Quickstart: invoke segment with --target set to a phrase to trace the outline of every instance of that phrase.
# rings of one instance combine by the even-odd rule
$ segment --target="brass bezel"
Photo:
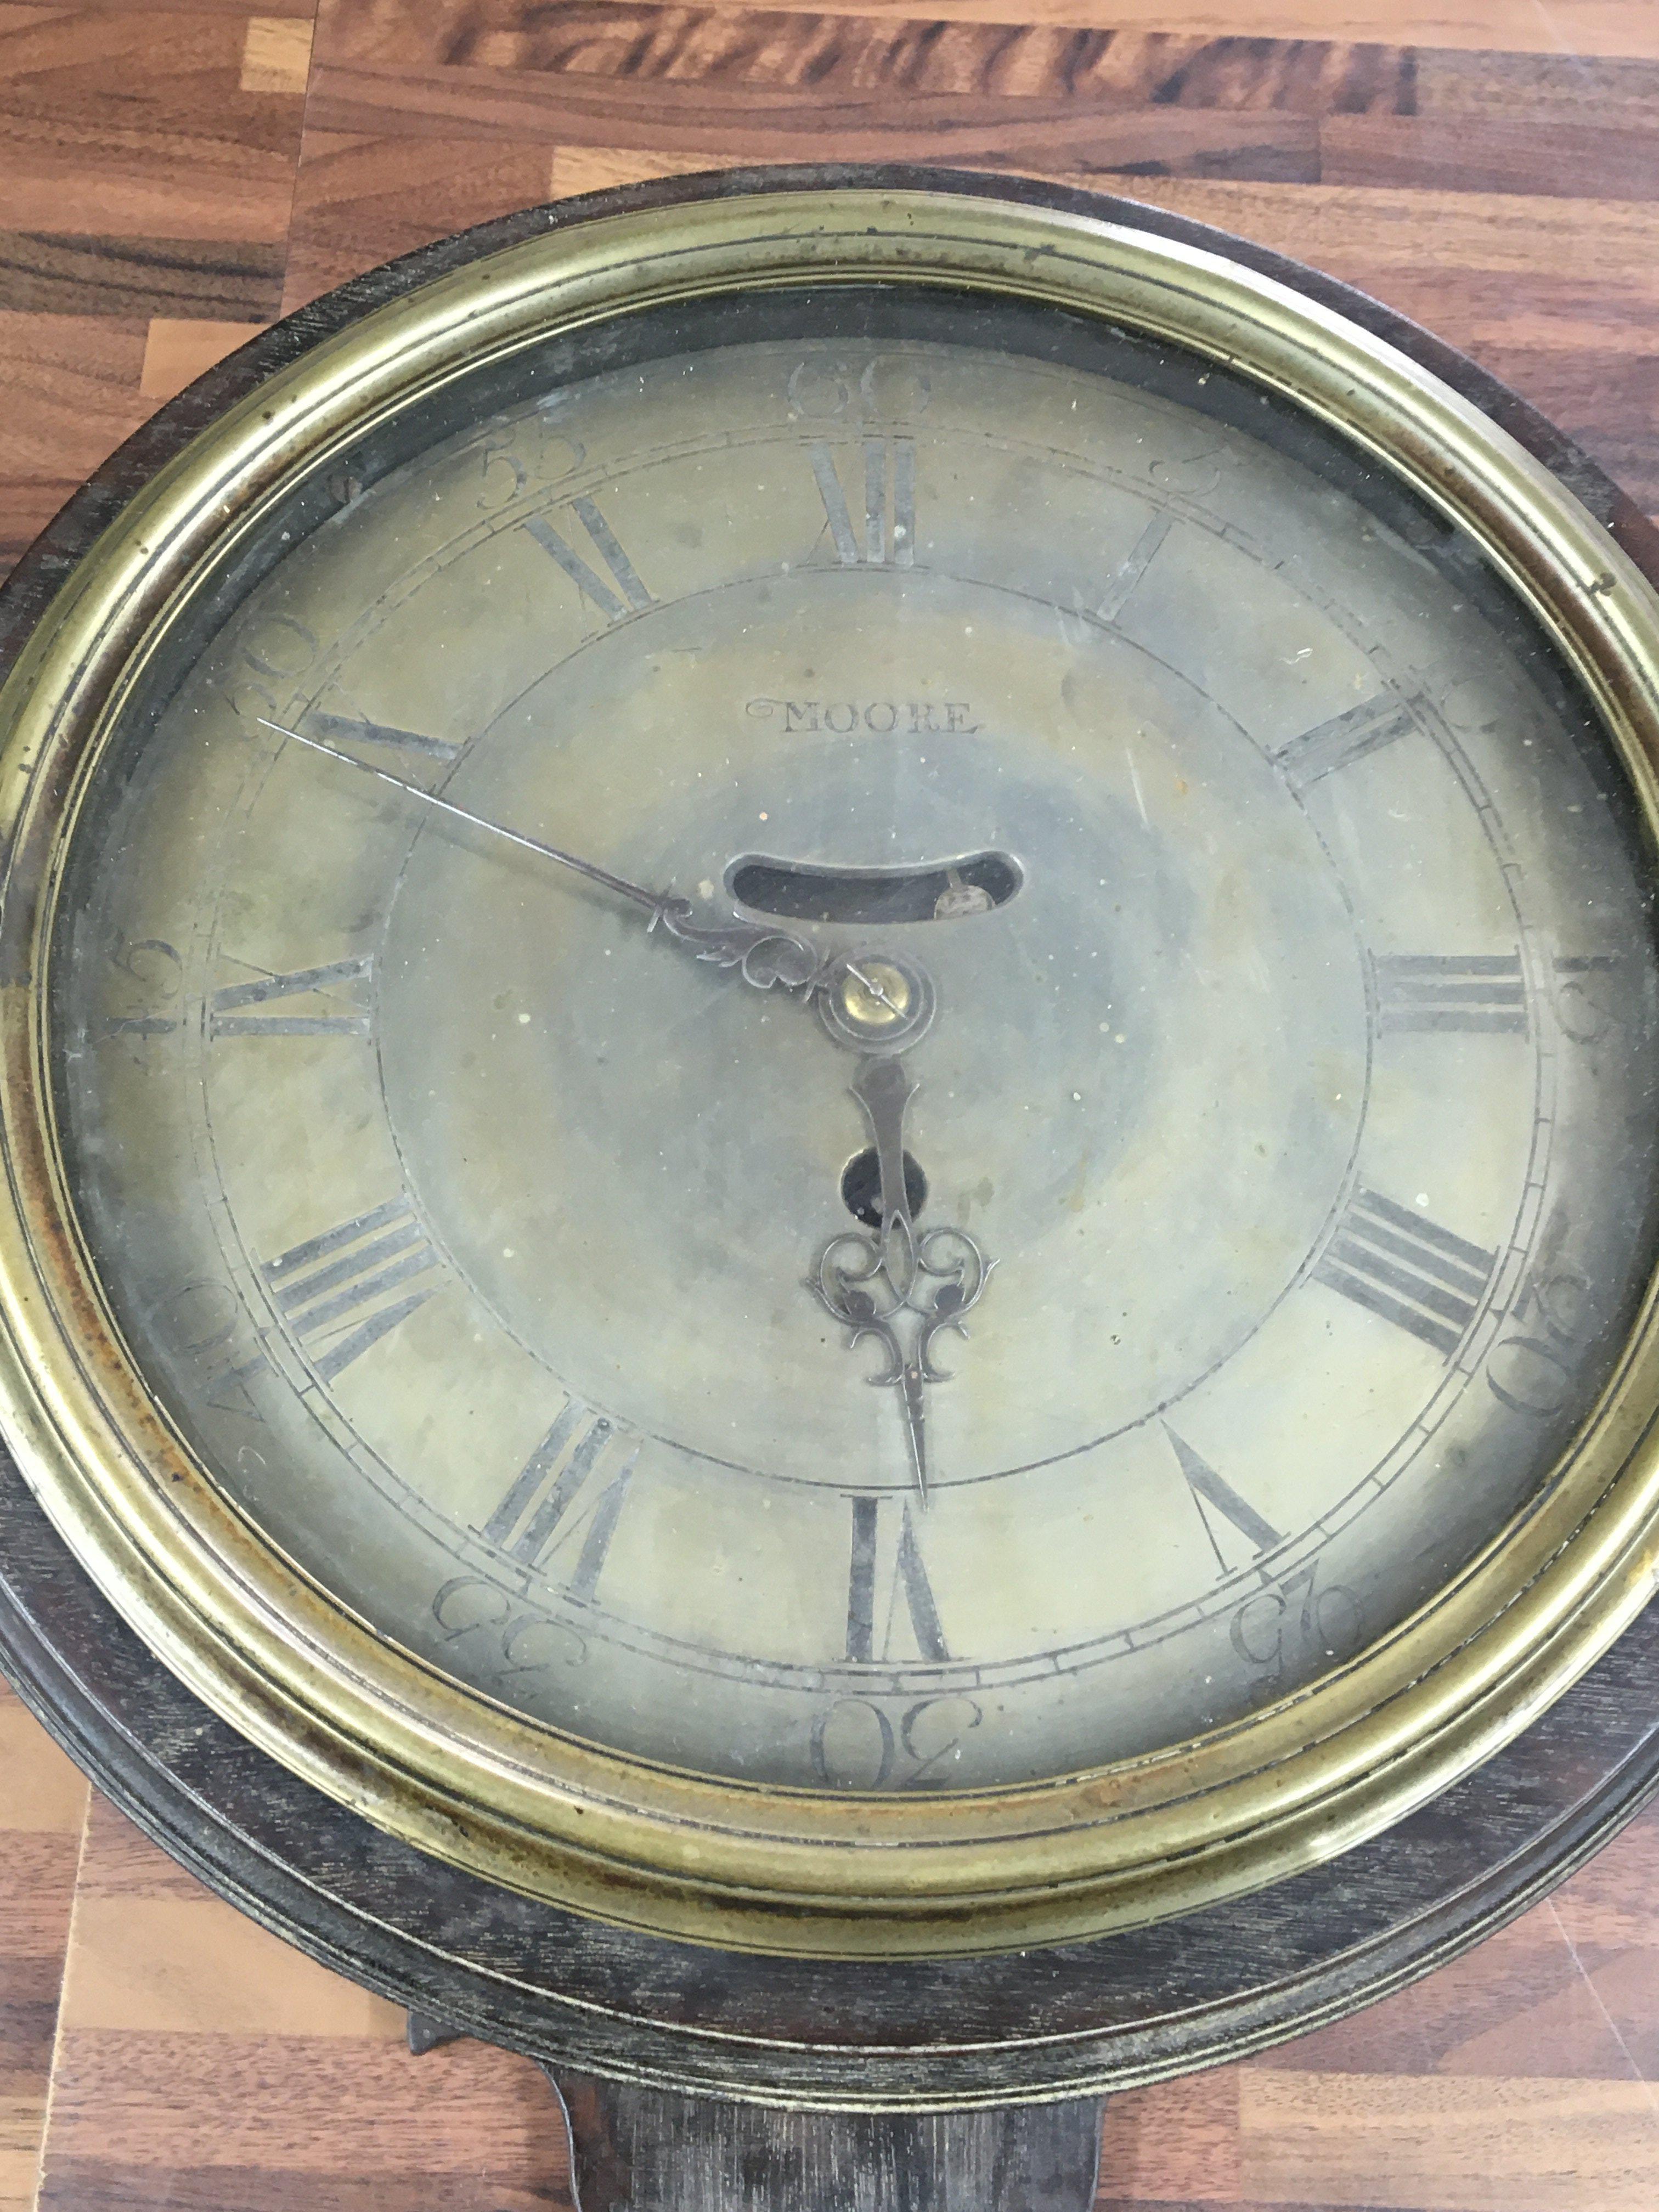
[[[702,198],[583,221],[489,255],[367,314],[233,404],[135,496],[70,576],[0,690],[0,1044],[6,1179],[0,1191],[0,1420],[33,1491],[97,1585],[149,1645],[206,1703],[294,1771],[398,1836],[505,1885],[631,1926],[731,1948],[830,1956],[962,1954],[1081,1937],[1179,1912],[1280,1877],[1378,1832],[1515,1735],[1603,1651],[1653,1593],[1659,1559],[1659,1285],[1650,1285],[1612,1381],[1541,1499],[1411,1621],[1302,1694],[1203,1739],[1106,1769],[1005,1791],[878,1798],[759,1789],[636,1763],[506,1713],[393,1650],[284,1563],[221,1496],[152,1402],[113,1326],[76,1232],[53,1125],[46,1062],[45,967],[68,842],[103,744],[148,653],[206,568],[294,483],[391,412],[463,369],[601,318],[672,300],[793,283],[903,282],[1008,294],[1131,327],[1226,363],[1291,400],[1377,458],[1474,534],[1575,669],[1622,755],[1651,848],[1659,818],[1659,598],[1601,527],[1540,462],[1433,374],[1355,323],[1218,252],[1089,215],[957,191],[849,184]]]

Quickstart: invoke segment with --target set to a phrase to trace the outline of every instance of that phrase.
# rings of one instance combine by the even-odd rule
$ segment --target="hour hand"
[[[878,1169],[879,1224],[877,1233],[844,1231],[823,1246],[808,1285],[834,1316],[851,1331],[851,1344],[874,1336],[886,1350],[888,1365],[869,1382],[898,1390],[913,1479],[922,1504],[929,1493],[926,1387],[950,1378],[931,1364],[932,1340],[945,1328],[966,1335],[965,1316],[982,1294],[994,1265],[965,1231],[942,1226],[917,1236],[905,1179],[904,1121],[916,1088],[896,1054],[865,1057],[851,1089],[863,1112],[872,1141]]]
[[[850,1089],[863,1111],[872,1138],[878,1165],[882,1263],[893,1288],[901,1297],[908,1297],[915,1272],[915,1237],[904,1172],[903,1124],[908,1106],[917,1090],[897,1055],[865,1056]]]

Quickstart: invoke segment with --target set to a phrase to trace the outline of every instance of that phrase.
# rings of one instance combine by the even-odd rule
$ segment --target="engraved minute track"
[[[671,358],[642,317],[623,363],[586,333],[499,362],[486,406],[402,420],[403,458],[231,579],[198,647],[168,631],[165,705],[109,738],[64,874],[51,1047],[83,1246],[173,1432],[292,1571],[447,1696],[677,1778],[868,1796],[1021,1788],[1293,1711],[1524,1519],[1606,1382],[1653,1260],[1659,981],[1619,765],[1516,609],[1501,621],[1401,484],[1367,505],[1340,450],[1257,388],[1078,325],[1058,352],[999,298],[893,300],[849,284],[806,303],[783,287],[723,320],[682,301]]]

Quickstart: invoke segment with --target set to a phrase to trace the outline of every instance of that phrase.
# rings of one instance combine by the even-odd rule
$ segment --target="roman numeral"
[[[1097,611],[1102,620],[1115,621],[1142,579],[1171,527],[1171,518],[1164,514],[1158,514],[1146,525],[1127,557],[1115,570]]]
[[[840,566],[885,565],[908,568],[914,565],[915,471],[914,440],[904,437],[863,439],[861,523],[858,531],[836,468],[835,451],[826,443],[813,442],[807,450]],[[891,478],[890,524],[888,489]]]
[[[908,1502],[899,1509],[896,1541],[890,1563],[886,1603],[878,1611],[883,1530],[880,1499],[871,1496],[852,1499],[852,1529],[846,1645],[848,1660],[866,1662],[889,1657],[898,1600],[902,1594],[917,1650],[923,1659],[941,1663],[950,1657],[936,1605],[917,1542]]]
[[[1502,1032],[1525,1035],[1528,1026],[1526,989],[1518,954],[1507,956],[1383,956],[1374,961],[1380,1027],[1383,1034],[1412,1031]]]
[[[1327,1250],[1314,1269],[1312,1277],[1450,1358],[1474,1319],[1498,1255],[1477,1246],[1373,1191],[1361,1189],[1351,1201]]]
[[[290,973],[260,976],[255,981],[222,988],[212,993],[208,1002],[209,1036],[368,1036],[372,1021],[368,1010],[351,997],[344,1000],[349,1011],[258,1012],[247,1011],[288,1000],[316,997],[327,1005],[340,1006],[342,994],[368,990],[372,985],[373,955],[364,955]]]
[[[437,1261],[409,1200],[401,1195],[289,1249],[262,1267],[263,1276],[290,1332],[323,1382],[331,1382],[410,1316],[433,1294],[434,1285],[400,1295],[404,1285],[435,1267]]]
[[[526,1566],[538,1570],[581,1528],[584,1533],[568,1588],[575,1595],[591,1600],[620,1516],[640,1446],[635,1431],[571,1398],[481,1530],[486,1540]],[[599,1468],[597,1493],[584,1510],[578,1506]]]
[[[306,730],[325,742],[338,744],[343,743],[368,744],[392,748],[447,763],[459,759],[462,749],[459,744],[416,732],[364,719],[312,711],[306,717]]]
[[[1222,1573],[1231,1571],[1217,1538],[1210,1510],[1221,1514],[1261,1554],[1277,1547],[1283,1540],[1281,1534],[1166,1424],[1164,1431],[1176,1455]]]
[[[1604,974],[1615,970],[1620,963],[1620,956],[1617,954],[1598,954],[1582,956],[1556,956],[1554,967],[1558,975],[1564,978],[1578,978],[1588,975]]]
[[[643,611],[653,603],[613,532],[592,498],[575,497],[570,504],[613,580],[615,589],[540,515],[527,518],[523,527],[561,567],[580,591],[610,621],[617,621],[629,612]]]
[[[237,1364],[226,1366],[212,1376],[202,1393],[202,1402],[215,1411],[257,1420],[261,1418],[251,1387],[255,1376],[270,1371],[270,1363],[262,1351]]]
[[[1386,696],[1365,702],[1303,732],[1273,750],[1271,757],[1284,775],[1292,792],[1299,796],[1318,781],[1414,731],[1417,726],[1407,706]]]

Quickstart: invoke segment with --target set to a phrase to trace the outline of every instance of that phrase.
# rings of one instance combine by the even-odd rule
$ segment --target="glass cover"
[[[1186,1739],[1308,1683],[1405,1618],[1535,1498],[1605,1380],[1653,1257],[1655,963],[1634,805],[1594,718],[1468,541],[1337,441],[1223,370],[1060,313],[946,294],[789,291],[630,318],[475,374],[330,465],[197,596],[109,754],[81,823],[52,963],[55,1082],[83,1232],[119,1325],[165,1409],[232,1499],[309,1576],[390,1641],[489,1698],[608,1747],[714,1775],[829,1789],[986,1787],[1059,1774]]]

